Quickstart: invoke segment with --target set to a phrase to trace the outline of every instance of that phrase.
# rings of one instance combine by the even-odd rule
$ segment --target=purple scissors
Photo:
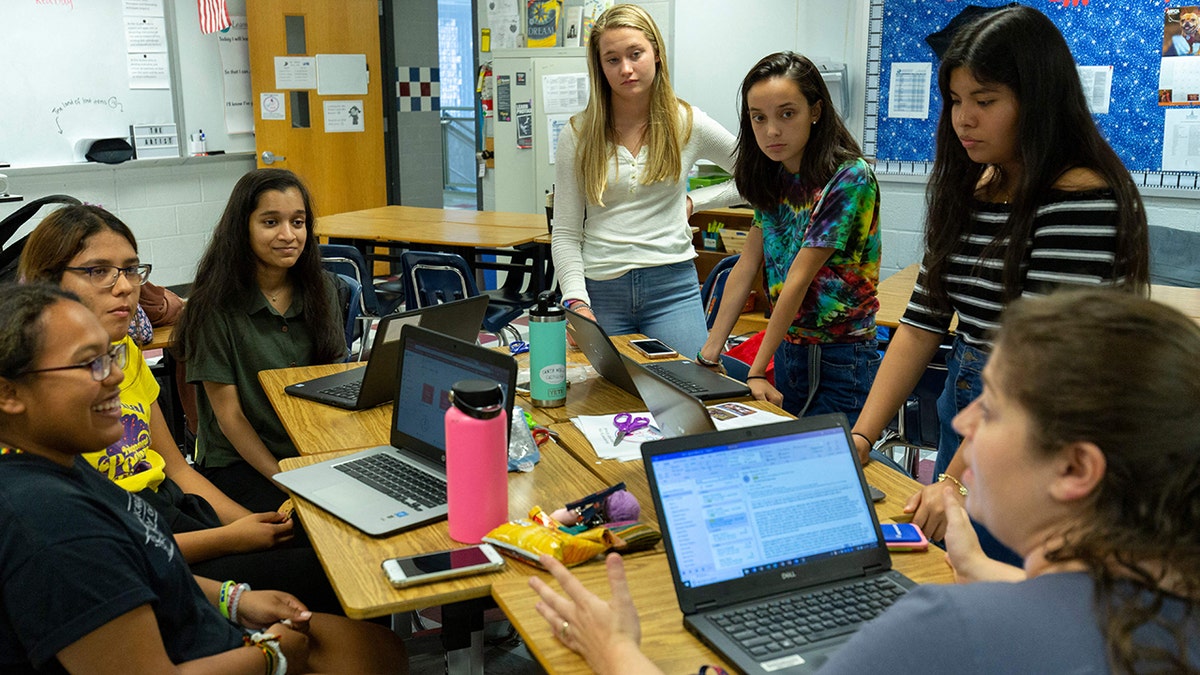
[[[616,446],[629,434],[637,430],[647,427],[649,424],[649,418],[640,416],[636,417],[627,412],[622,412],[615,416],[613,422],[618,431],[615,439],[613,445]]]

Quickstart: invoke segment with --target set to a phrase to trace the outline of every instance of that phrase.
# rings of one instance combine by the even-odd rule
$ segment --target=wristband
[[[769,381],[767,377],[763,375],[747,375],[745,379],[748,381],[755,379],[759,379]]]
[[[287,660],[281,649],[278,636],[272,633],[256,632],[243,637],[243,641],[245,645],[259,648],[263,653],[266,661],[265,675],[287,675]]]
[[[226,619],[230,619],[230,605],[231,595],[237,584],[233,580],[224,581],[220,589],[218,599],[218,608],[220,612]]]
[[[578,309],[590,309],[590,305],[581,299],[571,298],[573,299],[568,299],[563,302],[564,307],[573,311],[578,311]]]
[[[696,361],[702,365],[707,366],[713,367],[721,365],[720,361],[711,361],[703,357],[702,352],[698,351],[696,355]]]
[[[874,444],[868,437],[861,433],[857,432],[851,432],[851,435],[861,438],[868,443],[868,448],[873,448]]]
[[[248,583],[239,583],[231,591],[229,603],[229,619],[236,624],[240,623],[238,617],[238,606],[244,592],[252,589]]]
[[[953,476],[945,473],[940,473],[936,482],[940,483],[948,480],[949,481],[955,484],[960,495],[964,497],[968,496],[968,488],[960,482],[960,480]]]

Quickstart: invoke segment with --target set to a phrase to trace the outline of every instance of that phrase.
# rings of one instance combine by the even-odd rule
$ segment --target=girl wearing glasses
[[[288,497],[270,478],[280,471],[278,460],[298,454],[256,377],[261,370],[339,362],[346,358],[346,346],[334,286],[321,266],[312,203],[307,188],[292,171],[263,168],[244,175],[236,185],[197,269],[196,277],[176,331],[175,350],[186,363],[188,381],[199,385],[198,397],[197,461],[208,478],[231,498],[254,511],[274,510]]]
[[[315,610],[341,613],[339,604],[311,546],[294,543],[294,522],[273,509],[254,514],[229,498],[189,464],[181,454],[157,402],[159,387],[141,352],[126,331],[138,303],[141,284],[147,280],[152,266],[140,262],[135,236],[119,218],[99,206],[66,206],[51,213],[33,230],[20,259],[19,275],[27,282],[48,282],[73,293],[97,316],[113,344],[112,359],[99,358],[91,362],[96,381],[104,380],[111,365],[125,372],[121,387],[122,438],[103,449],[85,453],[81,457],[113,482],[151,504],[171,528],[183,555],[198,574],[282,589],[299,596]]]
[[[298,599],[284,592],[247,589],[193,575],[165,523],[143,500],[116,487],[80,457],[83,453],[118,442],[124,431],[121,412],[122,344],[111,345],[112,332],[70,293],[46,284],[0,286],[0,427],[0,485],[0,657],[0,672],[139,673],[176,671],[173,666],[187,664],[188,672],[246,674],[312,672],[396,673],[405,671],[404,645],[386,628],[309,611]]]

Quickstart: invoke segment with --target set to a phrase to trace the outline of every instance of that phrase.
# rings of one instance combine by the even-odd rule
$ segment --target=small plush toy
[[[559,523],[565,526],[583,525],[587,527],[594,527],[605,524],[638,520],[640,513],[640,506],[636,498],[625,489],[625,484],[621,482],[576,501],[566,504],[565,508],[554,511],[550,516]]]

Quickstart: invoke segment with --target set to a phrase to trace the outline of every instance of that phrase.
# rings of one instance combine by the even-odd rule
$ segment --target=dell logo
[[[796,573],[789,571],[783,571],[780,576],[782,580],[792,579],[796,577]]]

